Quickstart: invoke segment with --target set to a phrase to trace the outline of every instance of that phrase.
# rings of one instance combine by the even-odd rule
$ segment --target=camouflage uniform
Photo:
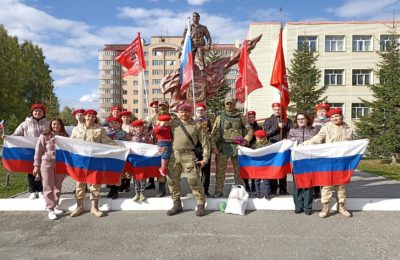
[[[253,136],[253,130],[245,116],[242,115],[238,109],[234,109],[231,111],[224,110],[220,115],[216,117],[211,134],[211,149],[218,149],[219,153],[216,157],[216,183],[214,197],[221,197],[223,194],[225,176],[225,172],[228,158],[231,158],[231,160],[234,170],[235,185],[243,185],[243,181],[239,176],[238,156],[237,147],[239,145],[234,142],[237,137],[243,137],[249,144]],[[225,100],[225,104],[230,102],[234,103],[237,101],[233,98],[228,96]]]
[[[171,128],[173,139],[173,153],[169,162],[167,179],[172,198],[174,202],[179,201],[181,196],[180,181],[182,172],[186,173],[188,182],[198,205],[205,205],[205,198],[204,191],[200,177],[200,169],[195,165],[196,159],[194,152],[195,147],[186,135],[180,126],[180,122],[183,124],[195,144],[199,142],[201,143],[203,150],[203,160],[208,161],[210,154],[210,144],[206,135],[192,118],[186,121],[182,121],[178,119],[172,121]]]

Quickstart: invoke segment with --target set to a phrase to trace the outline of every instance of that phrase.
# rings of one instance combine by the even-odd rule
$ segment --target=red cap
[[[152,101],[149,105],[151,106],[149,107],[158,107],[159,103],[159,102],[157,99],[156,101]]]
[[[192,105],[187,103],[183,103],[179,105],[178,105],[176,109],[178,111],[186,111],[190,112],[193,111]]]
[[[254,132],[254,135],[259,138],[263,138],[267,137],[267,133],[263,130],[258,130]]]
[[[256,112],[254,111],[248,111],[247,115],[251,115],[256,116]]]
[[[74,116],[79,113],[83,113],[84,115],[85,111],[84,109],[76,109],[76,110],[72,112],[73,117]]]
[[[122,119],[121,119],[117,117],[113,117],[111,116],[107,118],[107,122],[109,123],[113,122],[117,122],[122,123]]]
[[[164,115],[159,115],[157,119],[159,121],[170,121],[171,120],[171,116],[166,114],[162,114]]]
[[[338,114],[342,115],[342,109],[340,108],[334,108],[336,109],[332,109],[327,112],[327,117],[330,117],[336,114]]]
[[[89,115],[87,114],[92,115],[98,116],[97,115],[97,111],[90,109],[88,111],[87,109],[84,113],[84,115]]]
[[[137,120],[136,120],[130,124],[132,125],[130,126],[134,127],[143,126],[144,125],[144,121],[143,121],[139,119]]]
[[[132,112],[128,111],[122,111],[120,114],[121,118],[123,116],[127,116],[131,117],[132,116]]]
[[[330,109],[330,107],[328,103],[318,103],[315,108],[315,111],[321,110],[324,109],[324,110],[329,111]]]
[[[111,112],[115,110],[122,111],[122,107],[118,106],[112,106],[111,108]]]
[[[281,104],[279,103],[272,103],[272,108],[279,107],[281,107]]]
[[[39,109],[42,110],[45,114],[46,112],[46,107],[42,104],[32,104],[31,107],[30,113],[31,112],[35,109]]]
[[[204,104],[200,102],[195,104],[197,105],[194,107],[199,108],[200,108],[200,107],[204,109],[205,111],[207,109],[205,104]]]

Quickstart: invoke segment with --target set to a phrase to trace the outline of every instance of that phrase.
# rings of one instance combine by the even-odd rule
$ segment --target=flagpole
[[[282,91],[283,91],[282,86],[282,80],[280,80],[280,102],[281,108],[280,119],[280,123],[283,123],[283,116],[284,110],[283,112]],[[280,34],[282,34],[283,30],[283,11],[281,7],[280,9]],[[282,142],[283,138],[283,128],[284,127],[280,128],[280,139]],[[282,45],[284,44],[282,43],[281,43]],[[283,46],[282,47],[283,49]]]
[[[194,58],[193,56],[192,63],[193,63],[192,66],[191,75],[192,73],[192,91],[193,107],[193,116],[195,116],[195,112],[196,100],[195,93],[194,76],[194,66],[195,66],[194,62]],[[190,39],[191,41],[191,32],[190,21],[190,17],[188,17],[188,29],[187,33],[189,33]],[[191,49],[190,51],[192,51]]]
[[[141,71],[143,83],[145,95],[146,101],[147,115],[149,115],[150,111],[149,102],[150,104],[148,97],[148,86],[146,82],[145,71],[145,69],[141,69],[143,70]],[[138,32],[138,35],[140,43],[140,50],[142,53],[143,55],[142,43],[140,35],[140,32]],[[142,64],[142,68],[146,67],[145,66],[145,64]],[[141,106],[140,108],[142,111],[143,107],[143,106]],[[141,95],[143,95],[142,92]],[[142,117],[144,117],[143,114]]]

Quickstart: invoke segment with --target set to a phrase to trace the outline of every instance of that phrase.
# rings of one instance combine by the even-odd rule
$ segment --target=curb
[[[100,209],[104,211],[122,211],[169,210],[173,204],[170,197],[164,198],[149,198],[144,202],[140,203],[134,202],[130,199],[120,199],[114,200],[101,198],[99,202]],[[362,211],[400,211],[400,198],[385,199],[377,198],[348,198],[346,201],[346,206],[349,210]],[[246,210],[294,210],[294,205],[292,197],[286,197],[272,198],[271,200],[251,198],[248,202]],[[45,210],[45,204],[44,199],[40,199],[30,200],[26,198],[18,199],[0,199],[0,211],[41,211]],[[61,198],[59,208],[70,211],[76,209],[76,200],[72,198]],[[221,202],[227,201],[227,198],[216,199],[210,198],[206,198],[206,210],[219,210],[218,205]],[[196,201],[192,198],[182,198],[183,208],[187,210],[194,210],[196,206]],[[313,210],[320,210],[321,206],[320,199],[313,202]],[[85,208],[90,210],[90,199],[85,199]],[[336,209],[336,203],[331,203],[331,209]]]

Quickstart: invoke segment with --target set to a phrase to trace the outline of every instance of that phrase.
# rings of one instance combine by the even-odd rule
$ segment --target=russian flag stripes
[[[38,139],[37,137],[8,136],[7,136],[5,136],[4,139],[3,149],[2,156],[2,161],[4,168],[11,172],[32,173],[33,171],[33,164],[35,151],[35,147]]]
[[[347,184],[363,155],[368,145],[368,140],[362,138],[361,140],[338,142],[333,143],[308,146],[300,146],[292,148],[292,154],[293,172],[297,188],[307,188],[315,186],[326,186]]]
[[[290,140],[283,140],[283,141],[261,148],[253,150],[249,148],[238,146],[239,161],[240,171],[240,177],[247,179],[278,179],[283,178],[291,171],[290,162],[290,148],[293,146],[294,142]]]

